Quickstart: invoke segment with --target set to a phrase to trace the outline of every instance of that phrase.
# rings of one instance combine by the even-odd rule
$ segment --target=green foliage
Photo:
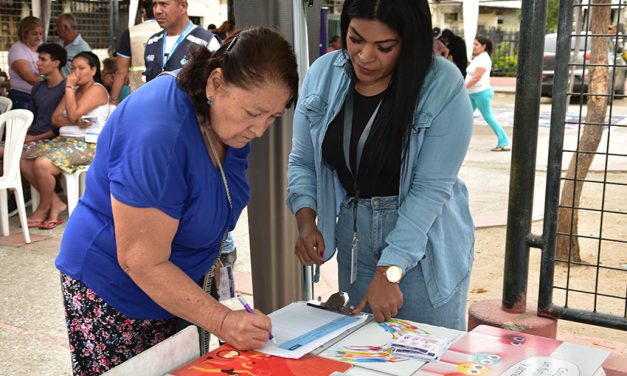
[[[492,55],[492,75],[497,76],[515,76],[517,72],[518,56],[517,48],[510,42],[504,41],[505,42],[498,43],[495,51]]]
[[[548,0],[547,5],[546,33],[552,33],[557,32],[558,22],[559,0]]]

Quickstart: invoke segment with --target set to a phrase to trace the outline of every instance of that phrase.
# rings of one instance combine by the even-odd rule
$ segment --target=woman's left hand
[[[384,322],[397,315],[399,310],[402,306],[403,302],[403,294],[398,283],[392,283],[387,280],[380,268],[378,268],[364,296],[358,305],[353,309],[353,313],[358,313],[364,310],[366,306],[370,306],[371,310],[374,315],[377,322]]]

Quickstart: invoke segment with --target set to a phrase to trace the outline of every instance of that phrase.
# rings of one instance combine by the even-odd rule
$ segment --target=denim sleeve
[[[311,123],[307,113],[308,111],[304,103],[307,97],[310,78],[309,73],[303,81],[302,88],[296,108],[293,123],[292,149],[289,156],[287,172],[288,186],[287,185],[288,194],[286,202],[289,210],[294,214],[302,208],[307,207],[317,210],[316,193],[317,192],[315,163],[313,139],[311,133]]]
[[[439,113],[434,115],[430,127],[425,130],[424,139],[416,160],[408,162],[414,164],[413,174],[409,191],[398,211],[399,216],[396,225],[386,238],[387,244],[379,260],[378,265],[398,265],[406,271],[416,266],[424,256],[428,239],[427,233],[441,212],[444,205],[451,197],[452,189],[457,179],[458,173],[466,154],[472,133],[473,118],[471,104],[467,93],[460,79],[451,96],[439,96],[439,100],[446,101]]]

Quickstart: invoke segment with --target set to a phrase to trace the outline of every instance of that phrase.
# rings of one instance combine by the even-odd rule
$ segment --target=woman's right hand
[[[316,214],[313,209],[307,208],[302,208],[296,213],[297,225],[299,232],[295,247],[295,252],[302,264],[306,266],[318,263],[322,264],[324,260],[323,257],[325,248],[324,239],[315,222]]]
[[[271,321],[269,317],[257,310],[252,314],[244,310],[235,310],[227,313],[222,323],[220,336],[225,342],[239,350],[253,350],[263,347],[269,339],[271,331]]]
[[[70,72],[66,78],[66,86],[76,87],[78,80],[78,76],[73,72]]]

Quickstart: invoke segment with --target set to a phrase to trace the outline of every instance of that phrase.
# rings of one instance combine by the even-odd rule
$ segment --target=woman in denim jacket
[[[445,59],[432,56],[431,19],[427,0],[349,0],[344,3],[341,22],[344,49],[320,57],[311,67],[302,85],[294,121],[293,141],[288,168],[288,207],[296,215],[299,233],[295,251],[303,265],[323,263],[338,250],[338,273],[340,290],[348,292],[355,312],[369,308],[379,322],[395,317],[458,329],[465,329],[465,308],[473,256],[474,228],[469,211],[466,187],[457,176],[468,147],[472,130],[472,110],[460,71]]]

